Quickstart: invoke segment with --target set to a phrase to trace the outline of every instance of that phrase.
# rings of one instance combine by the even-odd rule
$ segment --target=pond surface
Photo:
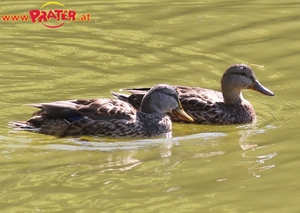
[[[1,21],[0,42],[0,62],[1,66],[0,79],[1,106],[0,137],[1,166],[0,171],[0,210],[5,213],[26,212],[209,212],[251,213],[256,212],[300,212],[300,191],[299,128],[299,103],[300,75],[299,68],[300,46],[299,37],[300,33],[299,2],[295,0],[281,1],[225,1],[221,0],[203,1],[96,1],[62,1],[66,9],[74,10],[79,14],[90,14],[90,21],[65,22],[63,26],[56,29],[47,28],[40,23],[32,23],[28,21]],[[253,91],[245,91],[243,96],[251,102],[257,112],[257,122],[253,124],[221,126],[217,125],[173,124],[173,138],[119,139],[93,137],[61,138],[24,132],[13,132],[8,125],[8,121],[28,119],[35,109],[24,104],[83,98],[101,97],[110,98],[110,91],[119,91],[123,88],[151,86],[158,83],[166,83],[176,85],[198,86],[219,90],[221,77],[226,68],[235,63],[246,63],[253,68],[259,81],[275,93],[274,97],[265,96]],[[0,14],[27,14],[31,10],[41,8],[45,1],[0,1]],[[47,5],[59,8],[61,5]]]

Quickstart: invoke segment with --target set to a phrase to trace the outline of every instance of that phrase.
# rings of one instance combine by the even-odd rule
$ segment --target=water
[[[62,2],[66,8],[74,10],[80,14],[91,14],[91,21],[81,22],[67,22],[59,29],[48,29],[40,23],[1,21],[0,44],[1,83],[0,87],[1,98],[0,148],[1,154],[0,185],[0,212],[197,212],[299,212],[299,150],[298,146],[299,112],[299,74],[298,70],[300,21],[297,1],[214,1],[108,1]],[[174,124],[173,138],[133,139],[120,139],[88,137],[58,139],[54,137],[23,132],[11,132],[7,122],[14,120],[26,120],[35,109],[23,104],[80,98],[111,97],[110,92],[130,87],[151,86],[158,83],[164,83],[204,87],[219,90],[219,82],[224,70],[233,63],[247,63],[254,69],[260,82],[275,93],[275,97],[268,97],[252,91],[245,91],[244,95],[253,105],[257,114],[257,122],[253,124],[225,126]],[[30,10],[40,8],[46,1],[32,1],[26,4],[22,1],[1,1],[0,14],[25,14]]]

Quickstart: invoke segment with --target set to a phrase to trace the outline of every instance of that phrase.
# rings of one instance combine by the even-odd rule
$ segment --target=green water
[[[285,1],[223,1],[219,0],[205,1],[70,1],[62,2],[66,8],[74,10],[80,14],[91,14],[91,22],[67,22],[58,29],[47,28],[40,23],[1,21],[0,42],[0,92],[1,96],[0,147],[1,156],[0,179],[0,210],[5,213],[26,212],[224,212],[236,213],[271,212],[299,212],[300,191],[299,156],[299,94],[300,76],[299,67],[300,31],[299,2],[295,0]],[[23,132],[11,132],[8,121],[28,119],[34,109],[23,104],[82,98],[101,97],[110,98],[110,92],[130,87],[151,86],[158,83],[166,83],[178,85],[198,86],[219,90],[219,83],[224,70],[234,63],[247,63],[253,68],[259,81],[275,93],[275,97],[267,97],[253,91],[245,91],[243,96],[251,102],[257,112],[257,120],[255,124],[225,126],[174,124],[173,138],[135,139],[119,139],[88,137],[59,139],[54,137]],[[39,9],[46,1],[1,1],[0,14],[28,14],[28,10]]]

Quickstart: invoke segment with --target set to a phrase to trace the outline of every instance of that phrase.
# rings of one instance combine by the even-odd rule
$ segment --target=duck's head
[[[265,95],[272,96],[274,96],[274,93],[265,87],[256,79],[254,71],[247,65],[243,64],[237,64],[230,66],[225,72],[221,80],[221,87],[224,100],[225,104],[234,104],[240,101],[242,97],[242,95],[241,91],[244,89],[251,89],[259,92]]]
[[[151,88],[142,100],[141,105],[141,111],[150,114],[155,113],[164,114],[170,112],[187,121],[194,121],[192,117],[187,114],[183,109],[179,100],[178,94],[177,90],[173,87],[169,85],[163,84],[158,84]]]

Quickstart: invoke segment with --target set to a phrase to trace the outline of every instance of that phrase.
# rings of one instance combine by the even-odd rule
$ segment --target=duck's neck
[[[225,105],[226,104],[237,104],[242,102],[243,98],[242,92],[241,90],[237,88],[233,88],[227,87],[222,86],[222,92]]]

